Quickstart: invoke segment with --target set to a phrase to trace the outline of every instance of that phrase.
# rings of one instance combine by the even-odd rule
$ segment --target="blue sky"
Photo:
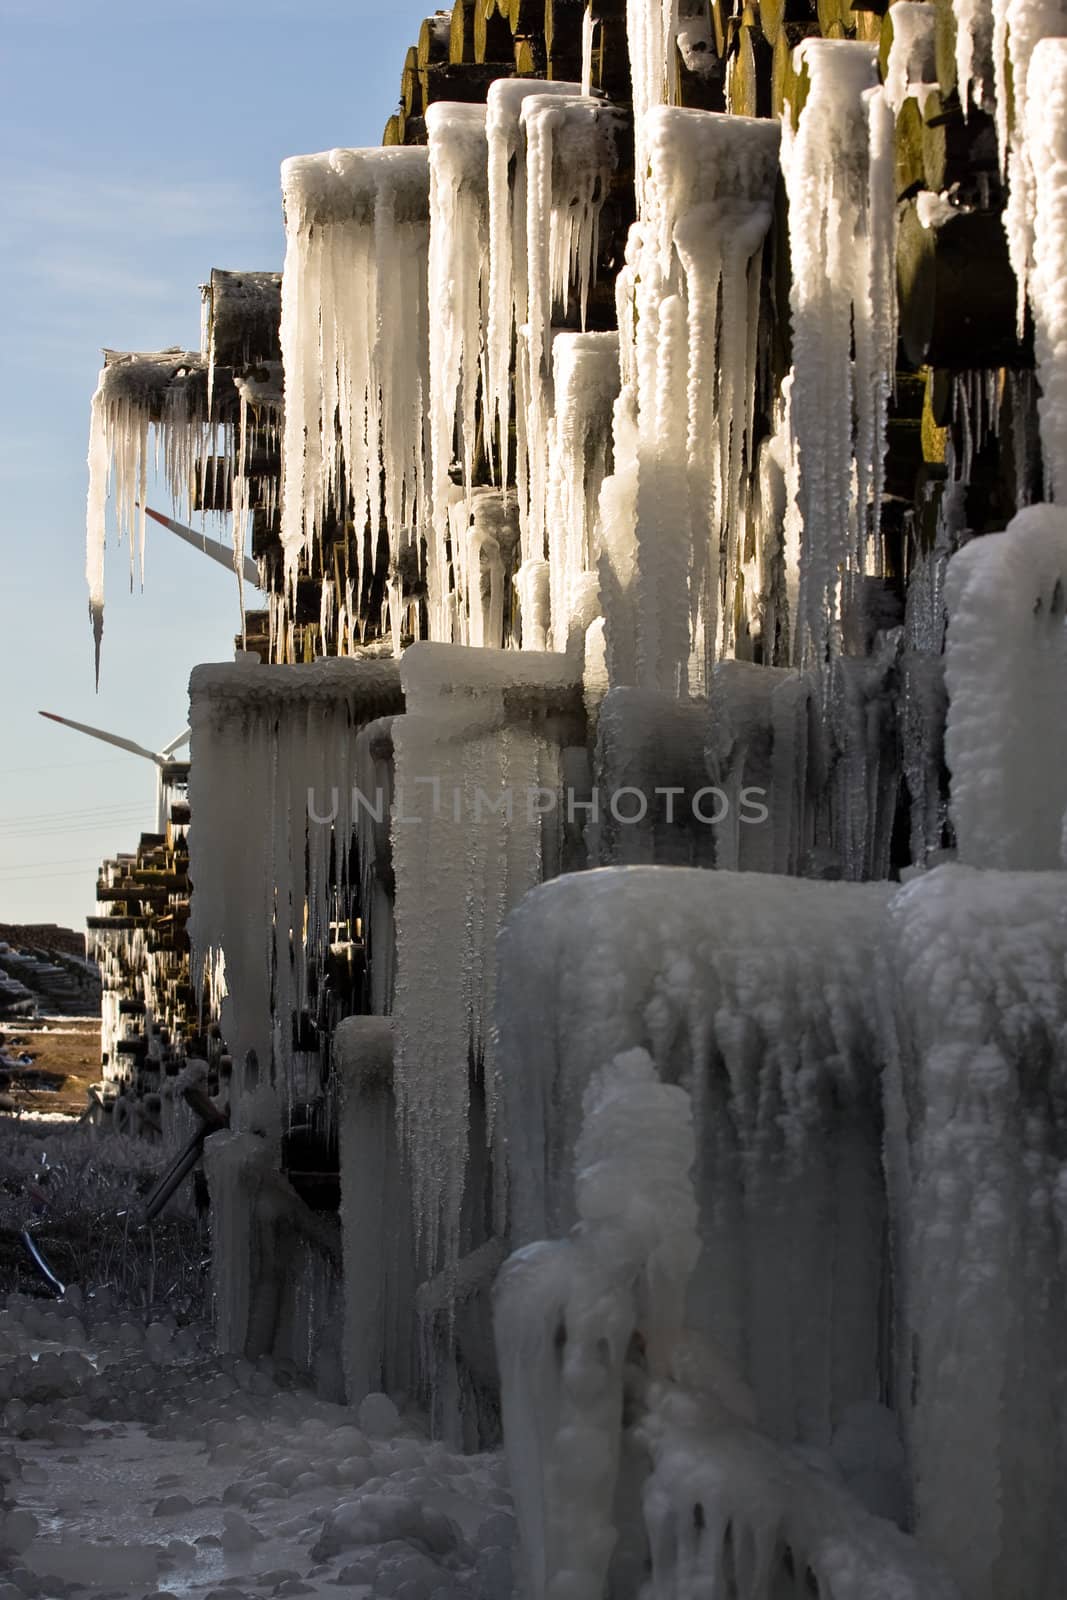
[[[0,389],[0,661],[0,921],[55,921],[80,928],[93,906],[96,863],[153,826],[154,775],[149,765],[41,720],[39,707],[110,729],[156,749],[180,731],[186,720],[188,674],[197,661],[229,659],[239,618],[235,579],[159,530],[149,532],[145,589],[130,594],[128,551],[109,536],[106,616],[100,691],[95,693],[84,572],[87,417],[103,345],[128,350],[199,344],[199,286],[213,268],[280,269],[284,252],[278,169],[286,155],[376,143],[396,102],[405,49],[416,40],[425,5],[351,0],[136,4],[122,0],[0,0],[0,128],[5,224],[0,245],[0,300],[5,312]]]

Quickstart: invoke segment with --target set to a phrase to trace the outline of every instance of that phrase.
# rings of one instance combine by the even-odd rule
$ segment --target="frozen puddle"
[[[397,1596],[399,1600],[508,1600],[512,1589],[510,1550],[514,1523],[499,1456],[460,1457],[427,1440],[416,1419],[402,1418],[386,1396],[372,1396],[357,1413],[326,1403],[276,1377],[270,1367],[206,1354],[189,1336],[106,1321],[88,1332],[74,1309],[10,1297],[0,1325],[0,1600],[133,1600],[196,1596],[211,1600],[293,1595]]]

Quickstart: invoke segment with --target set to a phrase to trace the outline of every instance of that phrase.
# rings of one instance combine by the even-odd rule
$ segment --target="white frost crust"
[[[873,1391],[879,1364],[880,1251],[884,1213],[878,1099],[880,1039],[869,998],[883,959],[886,885],[826,884],[761,875],[642,865],[567,875],[527,896],[500,935],[497,1013],[499,1080],[509,1168],[512,1238],[517,1245],[564,1231],[574,1219],[568,1179],[593,1063],[639,1047],[648,1050],[663,1081],[679,1083],[693,1095],[702,1255],[689,1302],[690,1325],[712,1338],[751,1383],[763,1426],[777,1437],[827,1443],[835,1418]]]
[[[1055,1506],[1067,1461],[1060,1395],[1067,1328],[1062,1295],[1067,1194],[1058,1109],[1064,1102],[1063,1038],[1067,1015],[1067,874],[986,871],[950,864],[923,874],[901,890],[892,903],[886,1040],[889,1047],[887,1148],[896,1219],[900,1395],[913,1401],[906,1414],[920,1541],[949,1570],[969,1600],[1061,1593],[1067,1583],[1067,1550]]]
[[[1038,376],[1041,392],[1038,404],[1046,488],[1050,500],[1067,501],[1067,39],[1046,37],[1035,44],[1027,77],[1027,133],[1033,172],[1033,247],[1029,291],[1034,320]]]
[[[794,134],[790,117],[784,121],[783,167],[789,199],[793,365],[790,412],[797,458],[799,507],[802,523],[798,609],[793,644],[795,665],[819,665],[841,649],[854,607],[857,582],[870,570],[877,544],[888,393],[895,353],[894,283],[886,270],[886,245],[892,241],[894,200],[892,148],[884,102],[868,94],[878,84],[876,47],[857,42],[812,39],[796,47],[795,63],[808,74],[810,90]]]
[[[1017,870],[1050,869],[1060,866],[1063,821],[1067,807],[1067,747],[1062,735],[1062,713],[1067,690],[1067,509],[1041,505],[1020,511],[1005,532],[982,536],[965,545],[949,562],[946,589],[949,619],[945,665],[949,703],[945,755],[952,776],[951,807],[961,861],[974,866]]]

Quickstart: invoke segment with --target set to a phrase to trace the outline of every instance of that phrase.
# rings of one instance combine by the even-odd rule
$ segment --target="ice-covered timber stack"
[[[357,1325],[358,1285],[348,1288],[350,1387],[391,1379],[386,1344],[412,1304],[432,1326],[436,1414],[457,1435],[486,1397],[484,1289],[502,1238],[529,1239],[568,1220],[560,1213],[521,1223],[527,1160],[508,1194],[499,1153],[542,1128],[554,1197],[566,1197],[574,1102],[589,1073],[638,1047],[695,1096],[703,1244],[691,1299],[723,1313],[717,1333],[754,1389],[764,1431],[830,1452],[873,1502],[917,1527],[975,1600],[1063,1588],[1063,1558],[1046,1494],[1061,1472],[1063,1413],[1036,1378],[1062,1343],[1062,1270],[1055,1253],[1062,978],[1058,829],[1067,801],[1054,749],[1062,690],[1062,517],[1053,504],[998,529],[1062,477],[1062,42],[1038,44],[1030,70],[1042,96],[1005,95],[976,9],[959,7],[957,106],[935,112],[926,8],[898,3],[886,23],[858,10],[703,12],[733,115],[682,106],[681,37],[672,6],[599,7],[602,68],[613,60],[622,13],[632,106],[596,98],[597,35],[570,80],[494,76],[483,123],[470,93],[430,104],[426,147],[305,158],[306,189],[348,179],[334,241],[313,241],[299,206],[292,209],[293,292],[321,308],[291,340],[302,406],[319,421],[296,442],[306,494],[288,528],[298,581],[318,558],[307,520],[360,494],[359,541],[378,514],[355,416],[371,394],[389,495],[405,510],[379,523],[410,629],[430,633],[403,661],[404,710],[364,726],[355,754],[390,792],[395,828],[363,819],[374,897],[371,1003],[379,1015],[352,1044],[343,1136],[347,1272],[378,1274],[383,1303]],[[506,774],[558,796],[562,768],[586,763],[593,726],[607,791],[663,786],[690,812],[707,779],[736,806],[751,784],[773,799],[764,832],[720,816],[687,841],[665,814],[575,833],[590,862],[696,860],[764,873],[576,873],[521,904],[498,961],[493,934],[512,897],[552,869],[558,819],[503,811]],[[657,1594],[675,1594],[684,1559],[702,1578],[725,1567],[732,1459],[708,1421],[690,1440],[666,1429],[658,1507],[646,1504]],[[402,335],[396,386],[360,319],[366,298],[317,277],[325,259],[352,260],[374,295],[423,227],[428,259],[402,266],[427,287]],[[907,1595],[914,1546],[870,1557],[858,1520],[838,1528],[846,1576],[824,1561],[802,1574],[782,1516],[793,1576],[818,1593]],[[419,1286],[374,1254],[371,1193],[401,1204],[411,1183]],[[633,178],[641,209],[625,260],[589,248],[611,191]],[[582,332],[583,279],[592,262],[618,289],[618,326]],[[535,1327],[550,1380],[569,1376],[567,1295]],[[972,231],[997,245],[947,305],[942,273]],[[301,828],[282,866],[284,951],[297,948]],[[1013,85],[1025,79],[1034,21],[1030,12],[1006,20]],[[467,51],[463,6],[429,26],[432,48]],[[765,1505],[781,1459],[757,1446],[743,1454]],[[400,1141],[359,1189],[359,1166],[394,1114]],[[789,878],[886,878],[907,864],[920,878],[905,890]],[[890,1400],[908,1435],[905,1474],[893,1415],[852,1409],[860,1394]],[[397,172],[427,193],[426,215],[397,212]],[[260,950],[275,940],[274,900],[262,895],[253,918]],[[923,871],[955,839],[977,871]],[[690,1400],[708,1375],[682,1362],[670,1379]],[[1035,784],[1048,793],[1035,830],[1017,826]],[[348,414],[340,446],[322,423],[335,396]],[[1036,340],[1019,320],[1018,281],[1027,280]],[[556,1419],[548,1386],[531,1399],[546,1431]],[[1000,895],[1016,908],[1003,941],[995,933]],[[511,726],[530,684],[546,702]],[[486,1018],[497,987],[502,1059]],[[408,825],[407,788],[433,807]],[[746,1574],[761,1598],[783,1573]],[[914,224],[930,235],[912,271]],[[410,337],[428,306],[425,353]],[[415,368],[430,406],[411,404]],[[341,593],[322,583],[323,617]],[[877,1160],[888,1129],[888,1182]]]
[[[103,984],[102,1011],[102,1068],[107,1097],[120,1092],[132,1107],[159,1095],[164,1079],[178,1077],[188,1054],[198,1058],[221,1054],[202,1037],[206,1020],[197,1004],[191,980],[187,926],[190,902],[188,867],[188,762],[169,762],[161,774],[168,802],[165,834],[142,834],[136,851],[103,862],[97,885],[97,914],[89,920],[89,947],[100,967]]]

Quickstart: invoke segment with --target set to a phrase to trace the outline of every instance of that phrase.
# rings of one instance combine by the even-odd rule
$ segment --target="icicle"
[[[501,481],[506,481],[512,393],[512,356],[516,329],[527,323],[529,290],[527,270],[527,185],[524,132],[521,120],[523,102],[532,96],[560,95],[573,98],[582,89],[578,83],[499,79],[490,86],[487,103],[490,253],[488,361],[488,431],[495,440]]]
[[[583,17],[582,40],[582,65],[581,92],[583,96],[589,96],[592,92],[593,60],[596,24],[591,3],[587,3]]]
[[[899,114],[906,98],[912,94],[920,97],[923,84],[933,85],[937,79],[934,53],[935,33],[935,10],[924,0],[896,0],[890,19],[892,37],[885,72],[884,90],[888,104],[895,117]]]
[[[754,340],[759,251],[771,217],[779,138],[777,123],[684,110],[657,109],[647,116],[644,135],[649,164],[645,220],[633,229],[619,286],[621,366],[627,401],[616,408],[615,469],[621,484],[636,479],[633,680],[676,693],[690,677],[691,637],[702,641],[693,676],[701,686],[718,651],[733,649],[733,609],[720,608],[720,593],[732,595],[740,557],[741,490],[751,448],[750,422],[755,380]],[[605,551],[622,553],[615,488],[605,522]],[[613,650],[614,596],[605,594],[609,650]],[[622,588],[621,574],[606,579],[608,590]]]
[[[965,120],[972,105],[986,112],[995,112],[993,40],[994,34],[994,0],[953,0],[955,28],[955,62],[958,96]]]
[[[797,664],[820,663],[842,647],[845,628],[853,619],[855,584],[867,569],[872,501],[885,445],[876,433],[886,414],[888,331],[886,309],[872,304],[872,293],[885,293],[884,277],[871,261],[875,233],[883,246],[892,193],[872,203],[869,186],[872,174],[888,181],[892,168],[882,156],[884,116],[875,118],[878,149],[872,165],[865,90],[874,85],[877,67],[875,47],[847,41],[806,41],[798,47],[799,63],[808,70],[811,87],[794,135],[786,118],[783,165],[789,197],[793,366],[791,410],[799,469],[799,505],[803,523],[800,592],[794,647]]]
[[[1008,193],[1003,215],[1010,257],[1017,283],[1017,317],[1019,337],[1023,336],[1032,262],[1035,173],[1030,145],[1030,130],[1028,74],[1031,56],[1037,43],[1045,37],[1061,35],[1067,28],[1067,0],[993,0],[993,56],[996,92],[996,115],[1002,175],[1006,178]],[[1040,129],[1046,108],[1038,101],[1033,120]]]
[[[420,1256],[426,1276],[454,1270],[462,1248],[473,1248],[482,1240],[461,1238],[461,1205],[466,1184],[477,1197],[471,1214],[480,1215],[487,1154],[471,1133],[470,1073],[483,1063],[490,1129],[495,1081],[490,1023],[496,980],[496,933],[501,917],[534,883],[559,870],[560,750],[545,727],[545,716],[578,694],[574,666],[567,657],[419,644],[406,651],[401,667],[407,714],[395,722],[396,782],[393,823],[397,949],[395,1085],[403,1144],[410,1166]]]
[[[458,431],[465,510],[469,511],[477,446],[477,406],[488,322],[489,255],[486,108],[437,102],[426,110],[430,171],[430,431],[434,538],[428,568],[431,637],[448,642],[452,639],[450,589],[446,545],[454,487],[449,476]],[[455,602],[464,607],[468,597],[461,586]]]
[[[352,499],[356,524],[368,524],[372,550],[384,517],[392,560],[389,600],[394,647],[399,652],[403,616],[397,567],[405,547],[419,544],[429,512],[424,477],[424,418],[428,379],[428,226],[429,162],[425,148],[391,147],[371,150],[339,150],[287,160],[281,168],[288,242],[283,278],[281,339],[286,392],[281,523],[287,597],[293,597],[300,560],[309,543],[320,538],[331,508],[343,518],[348,508],[335,502],[343,488]]]
[[[597,262],[599,219],[617,163],[617,143],[622,114],[603,101],[532,95],[523,102],[521,120],[525,138],[527,214],[526,242],[527,318],[520,337],[517,430],[521,463],[525,461],[529,506],[522,547],[526,560],[538,560],[545,550],[552,406],[551,322],[575,313],[583,329]]]
[[[612,333],[590,334],[557,333],[553,341],[553,381],[555,409],[551,442],[547,543],[550,574],[552,647],[560,651],[567,647],[583,575],[595,573],[600,552],[596,526],[600,488],[611,466],[611,422],[614,403],[619,391],[619,335]]]
[[[1048,497],[1059,502],[1067,500],[1067,251],[1067,40],[1052,37],[1038,42],[1030,60],[1027,93],[1027,129],[1034,174],[1033,261],[1030,283],[1040,395],[1041,440]]]
[[[181,512],[187,512],[193,498],[196,465],[215,452],[218,430],[211,420],[206,397],[204,360],[197,354],[176,349],[155,353],[116,354],[109,351],[92,402],[88,463],[89,471],[86,534],[86,573],[89,590],[97,683],[99,675],[104,606],[104,557],[106,537],[106,501],[113,484],[119,541],[129,539],[131,587],[137,567],[144,581],[145,524],[150,430],[155,429],[157,452],[162,448],[166,483]]]
[[[631,70],[635,131],[635,176],[639,217],[644,213],[649,154],[646,115],[655,106],[676,104],[677,95],[676,47],[679,13],[679,0],[627,0],[626,19]]]
[[[201,989],[224,960],[226,993],[221,999],[221,1031],[240,1070],[248,1059],[291,1100],[318,1098],[317,1066],[293,1040],[300,1015],[314,1010],[336,923],[359,914],[359,884],[348,882],[348,854],[362,805],[355,780],[358,729],[380,716],[400,709],[398,666],[388,659],[339,659],[295,667],[241,663],[195,668],[191,682],[192,753],[190,802],[198,820],[190,831],[190,876],[194,884],[190,920],[194,983]]]

